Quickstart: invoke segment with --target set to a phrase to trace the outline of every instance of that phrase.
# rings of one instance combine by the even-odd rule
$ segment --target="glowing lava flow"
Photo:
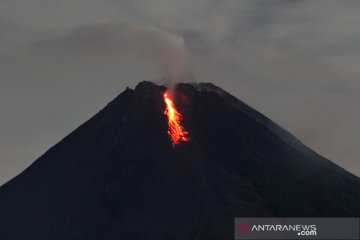
[[[177,110],[175,106],[173,101],[171,99],[171,94],[168,90],[164,95],[164,100],[166,104],[166,108],[164,114],[167,115],[168,121],[168,133],[171,138],[173,147],[181,142],[186,142],[190,140],[188,136],[188,132],[185,130],[181,124],[182,117],[180,113]]]

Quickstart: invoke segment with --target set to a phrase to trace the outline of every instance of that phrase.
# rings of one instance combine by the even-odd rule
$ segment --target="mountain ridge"
[[[177,107],[183,116],[183,125],[190,135],[190,142],[177,145],[174,149],[167,133],[167,120],[164,114],[165,105],[162,98],[166,88],[144,81],[133,90],[128,88],[100,111],[50,149],[21,174],[0,188],[0,239],[88,239],[233,239],[233,217],[304,216],[311,217],[360,216],[360,179],[310,150],[289,133],[249,106],[212,84],[176,84],[174,99]]]

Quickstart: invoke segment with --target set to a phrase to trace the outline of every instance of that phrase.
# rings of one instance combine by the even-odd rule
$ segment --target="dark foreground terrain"
[[[267,118],[212,84],[177,84],[176,103],[183,116],[185,129],[189,130],[191,141],[173,148],[167,133],[167,119],[164,113],[163,94],[166,88],[142,81],[135,90],[127,89],[97,114],[57,144],[37,160],[24,172],[0,188],[0,240],[191,240],[222,240],[233,239],[234,217],[267,216],[360,217],[360,179],[312,151]]]

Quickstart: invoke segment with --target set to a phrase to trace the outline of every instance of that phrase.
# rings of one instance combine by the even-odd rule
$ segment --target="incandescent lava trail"
[[[166,108],[164,114],[167,116],[168,120],[168,133],[171,139],[173,147],[178,144],[182,142],[187,142],[191,139],[188,137],[188,133],[181,124],[182,117],[180,113],[177,110],[173,101],[170,96],[172,96],[170,91],[166,91],[164,94],[164,99],[166,106]]]

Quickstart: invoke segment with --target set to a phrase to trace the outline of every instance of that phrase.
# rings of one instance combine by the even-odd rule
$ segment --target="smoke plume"
[[[149,24],[144,25],[132,24],[122,24],[118,26],[120,41],[123,44],[128,46],[127,49],[137,55],[153,64],[157,65],[161,68],[163,80],[170,86],[182,79],[185,69],[186,62],[189,54],[185,46],[183,37],[171,32],[162,29]]]

